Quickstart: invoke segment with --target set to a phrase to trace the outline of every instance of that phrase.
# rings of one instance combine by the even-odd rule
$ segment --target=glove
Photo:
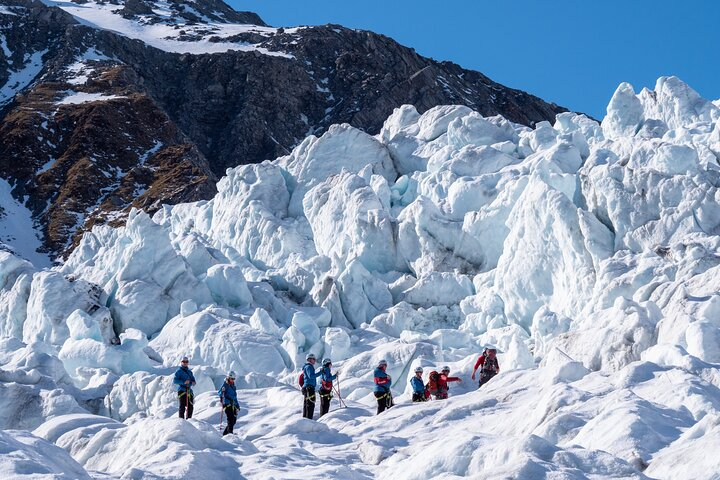
[[[472,380],[475,380],[475,374],[474,371],[471,377]]]

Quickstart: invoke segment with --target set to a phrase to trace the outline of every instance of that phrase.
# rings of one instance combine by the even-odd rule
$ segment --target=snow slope
[[[12,188],[5,179],[0,179],[0,248],[7,247],[20,256],[32,262],[39,267],[48,267],[52,264],[50,259],[47,255],[36,251],[43,245],[38,237],[41,233],[35,228],[30,211],[16,200],[11,194]]]
[[[91,27],[114,32],[133,39],[141,40],[146,44],[168,52],[196,54],[205,53],[221,53],[229,50],[256,51],[262,54],[292,58],[288,53],[273,51],[245,42],[237,41],[231,38],[239,34],[250,33],[262,36],[272,35],[278,29],[267,27],[213,21],[205,17],[202,23],[194,23],[174,15],[168,2],[157,2],[159,8],[152,9],[153,14],[149,16],[143,22],[121,16],[122,4],[94,1],[75,3],[68,0],[42,0],[44,4],[60,8],[75,17],[80,23]]]
[[[42,58],[48,51],[37,51],[25,58],[23,65],[17,66],[13,65],[8,71],[9,77],[0,90],[0,107],[11,101],[15,95],[33,82],[40,73],[43,67],[43,63]],[[3,35],[3,47],[7,48],[4,33]]]
[[[139,478],[211,476],[261,478],[619,478],[717,478],[720,459],[706,453],[720,444],[720,305],[718,185],[720,181],[720,109],[674,77],[662,77],[653,92],[620,85],[601,124],[569,112],[532,129],[455,106],[436,107],[420,115],[411,105],[396,109],[375,138],[347,125],[336,125],[320,138],[308,137],[288,155],[271,162],[228,169],[213,200],[166,207],[152,217],[134,211],[123,228],[95,227],[60,268],[39,271],[10,253],[0,252],[0,396],[11,411],[1,428],[33,431],[2,440],[19,460],[37,468],[16,436],[56,445],[52,461],[72,471],[67,454],[90,475]],[[333,358],[347,407],[314,421],[301,418],[297,374],[307,352]],[[411,405],[408,373],[420,365],[428,372],[447,364],[464,382],[451,385],[451,399]],[[182,355],[189,355],[198,380],[195,420],[177,420],[170,377]],[[241,410],[236,436],[219,437],[219,405],[213,393],[229,369],[237,372]],[[388,360],[397,407],[374,417],[372,370],[380,359]],[[490,345],[498,348],[502,373],[479,391],[469,377],[479,351]]]

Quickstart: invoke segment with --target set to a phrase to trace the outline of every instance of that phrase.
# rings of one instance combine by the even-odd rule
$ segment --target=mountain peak
[[[68,1],[50,0],[42,0],[47,6],[54,6],[68,10],[74,8],[79,12],[83,10],[87,13],[94,11],[105,11],[122,17],[126,19],[133,19],[145,24],[157,24],[184,25],[196,23],[243,24],[262,26],[267,26],[257,14],[250,12],[238,12],[221,0],[72,0]]]
[[[202,2],[193,0],[74,0],[70,1],[52,0],[41,0],[44,5],[58,8],[72,16],[78,23],[96,30],[104,30],[130,38],[167,52],[196,54],[225,52],[229,50],[243,50],[247,51],[257,49],[253,44],[266,39],[277,31],[267,26],[259,16],[251,12],[238,12],[220,0],[203,0]],[[248,41],[248,36],[256,41]]]

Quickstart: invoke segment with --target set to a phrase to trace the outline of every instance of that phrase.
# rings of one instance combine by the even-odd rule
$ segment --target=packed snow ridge
[[[152,217],[133,211],[125,228],[95,227],[62,266],[43,271],[9,252],[0,251],[0,445],[4,475],[56,478],[232,478],[507,478],[718,478],[720,438],[720,192],[720,109],[674,77],[663,78],[637,95],[627,83],[617,88],[601,125],[582,115],[564,113],[531,129],[497,117],[485,118],[463,106],[438,106],[421,115],[411,106],[398,107],[374,138],[348,125],[336,125],[320,138],[308,137],[287,157],[228,170],[213,200],[164,208]],[[315,420],[302,419],[297,376],[308,352],[333,359],[347,406]],[[427,373],[445,364],[465,382],[453,385],[449,400],[410,404],[409,372],[422,365]],[[188,355],[197,380],[195,415],[189,422],[179,419],[171,376],[182,356]],[[217,390],[229,369],[238,372],[240,416],[233,435],[220,437]],[[372,371],[380,359],[387,359],[397,406],[375,417]],[[501,373],[480,389],[469,378],[477,356],[486,345],[498,348]]]

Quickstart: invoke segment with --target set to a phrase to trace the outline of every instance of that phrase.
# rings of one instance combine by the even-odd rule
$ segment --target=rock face
[[[132,205],[152,212],[165,203],[209,199],[215,192],[215,181],[230,167],[284,155],[309,134],[322,134],[331,124],[347,122],[372,134],[378,133],[385,118],[399,105],[412,104],[421,112],[440,104],[464,104],[484,115],[500,114],[515,122],[528,125],[553,118],[565,109],[523,92],[503,87],[478,72],[465,70],[454,64],[426,58],[384,36],[334,25],[288,29],[267,27],[255,13],[236,12],[220,0],[154,2],[147,0],[80,1],[66,2],[23,0],[4,0],[0,10],[0,175],[12,185],[15,199],[23,199],[44,237],[44,246],[54,254],[71,249],[85,229],[99,222],[122,222]]]

